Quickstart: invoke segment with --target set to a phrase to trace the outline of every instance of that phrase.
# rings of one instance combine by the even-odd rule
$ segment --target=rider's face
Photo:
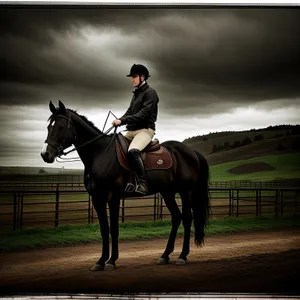
[[[134,87],[138,86],[140,82],[139,75],[133,75],[132,78],[132,83],[133,87]],[[142,74],[141,78],[141,82],[145,81],[144,80],[144,76]]]

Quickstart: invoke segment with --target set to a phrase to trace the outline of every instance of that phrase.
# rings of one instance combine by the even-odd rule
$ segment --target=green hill
[[[210,170],[211,174],[211,180],[214,181],[242,180],[267,181],[271,180],[290,179],[300,178],[300,156],[297,152],[293,154],[269,155],[251,158],[251,159],[231,161],[229,162],[211,166]]]
[[[184,140],[183,142],[204,155],[208,161],[211,171],[211,181],[244,180],[266,181],[270,180],[289,179],[300,178],[300,125],[280,125],[261,129],[245,131],[211,133],[207,135],[199,136]]]
[[[213,165],[236,160],[253,158],[258,156],[274,154],[295,153],[300,153],[300,125],[279,125],[262,129],[245,131],[212,133],[187,139],[182,142],[203,154],[207,158],[210,165]]]
[[[270,138],[261,141],[257,141],[247,145],[232,149],[224,150],[214,153],[212,153],[206,156],[207,160],[210,165],[214,165],[243,159],[249,159],[262,156],[269,155],[277,155],[293,153],[300,153],[299,140],[300,142],[300,134],[295,136],[287,136],[275,138]]]

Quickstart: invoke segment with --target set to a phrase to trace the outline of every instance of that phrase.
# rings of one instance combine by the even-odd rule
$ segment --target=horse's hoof
[[[108,263],[105,265],[105,270],[107,271],[111,271],[116,269],[115,265]]]
[[[90,271],[102,271],[104,269],[103,266],[97,263],[95,264],[94,264],[92,268],[91,267]]]
[[[162,265],[169,264],[169,258],[160,257],[158,261],[157,262],[158,265]]]
[[[176,265],[180,265],[178,266],[183,265],[189,264],[188,263],[188,261],[183,259],[184,258],[178,258],[176,261]]]

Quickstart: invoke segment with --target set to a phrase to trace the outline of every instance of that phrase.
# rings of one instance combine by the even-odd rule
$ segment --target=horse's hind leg
[[[187,192],[183,192],[185,193],[180,193],[180,194],[182,201],[182,212],[183,220],[184,234],[182,251],[178,258],[176,262],[176,265],[181,265],[186,264],[187,260],[187,255],[189,254],[190,250],[190,237],[192,221],[193,218],[191,208],[191,193]]]
[[[168,264],[169,260],[169,256],[174,250],[175,241],[179,225],[180,225],[182,217],[179,209],[175,199],[175,192],[169,193],[164,192],[166,193],[161,193],[164,199],[165,203],[171,214],[172,226],[172,227],[168,241],[166,248],[164,252],[158,261],[158,264]]]

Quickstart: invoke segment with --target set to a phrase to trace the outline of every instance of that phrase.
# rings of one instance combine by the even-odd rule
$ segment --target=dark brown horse
[[[119,255],[118,247],[120,199],[128,196],[124,189],[132,177],[132,172],[120,164],[120,154],[117,150],[118,138],[121,134],[106,134],[97,129],[92,122],[88,121],[85,117],[70,109],[66,109],[60,100],[57,109],[50,100],[49,106],[52,113],[48,127],[48,135],[41,156],[46,163],[53,163],[55,158],[65,154],[62,150],[74,145],[85,167],[84,174],[85,187],[90,195],[99,220],[102,239],[102,255],[90,270],[114,269]],[[150,194],[160,193],[171,214],[172,222],[172,227],[166,248],[158,261],[159,264],[168,264],[169,256],[173,251],[178,228],[182,220],[184,228],[184,235],[182,251],[175,264],[185,264],[190,250],[190,239],[192,220],[194,220],[194,237],[196,245],[201,246],[204,242],[205,230],[210,212],[210,203],[208,186],[209,176],[209,167],[205,158],[199,153],[180,142],[174,141],[167,141],[160,144],[160,148],[169,153],[172,164],[165,168],[146,168],[146,177]],[[182,202],[182,213],[177,204],[175,198],[176,193],[180,194]],[[155,155],[158,164],[162,164],[163,160],[159,158],[160,149]],[[106,206],[108,202],[110,213],[110,223],[109,225]],[[109,231],[111,235],[112,248],[110,257],[109,236]]]

